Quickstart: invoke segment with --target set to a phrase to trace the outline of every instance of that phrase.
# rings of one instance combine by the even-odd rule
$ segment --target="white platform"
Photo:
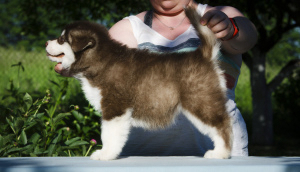
[[[224,172],[296,172],[300,172],[300,157],[233,157],[232,159],[222,160],[215,160],[205,159],[201,157],[124,157],[117,160],[109,161],[94,161],[84,157],[39,157],[29,158],[0,158],[0,172],[103,172],[147,172],[213,172],[219,171]]]

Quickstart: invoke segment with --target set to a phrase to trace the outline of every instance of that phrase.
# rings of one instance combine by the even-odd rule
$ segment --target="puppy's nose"
[[[47,48],[48,42],[48,40],[45,45]]]

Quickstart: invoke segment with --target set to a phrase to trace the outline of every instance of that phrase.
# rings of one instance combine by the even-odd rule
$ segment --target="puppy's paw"
[[[213,159],[226,159],[230,158],[230,152],[223,150],[225,151],[210,150],[206,152],[204,156],[204,158]]]
[[[117,155],[111,154],[109,152],[102,150],[96,150],[90,157],[91,160],[102,160],[106,161],[116,159],[117,157]]]

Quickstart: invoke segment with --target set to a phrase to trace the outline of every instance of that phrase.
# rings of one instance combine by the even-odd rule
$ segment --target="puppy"
[[[132,126],[137,126],[152,130],[165,128],[172,124],[178,114],[182,112],[200,132],[209,136],[214,143],[215,148],[206,152],[204,158],[229,158],[232,145],[232,132],[231,121],[225,106],[226,100],[225,91],[226,93],[225,81],[217,63],[217,58],[219,50],[219,44],[214,35],[208,28],[199,24],[200,17],[194,8],[189,7],[185,9],[187,16],[196,30],[201,40],[201,45],[195,52],[181,53],[152,53],[146,50],[131,49],[111,39],[105,27],[94,23],[86,22],[77,22],[67,25],[61,36],[55,40],[49,40],[46,44],[47,57],[51,60],[61,64],[64,73],[79,79],[86,97],[96,110],[102,111],[102,132],[101,136],[103,148],[91,154],[91,160],[111,160],[117,158],[125,144]]]

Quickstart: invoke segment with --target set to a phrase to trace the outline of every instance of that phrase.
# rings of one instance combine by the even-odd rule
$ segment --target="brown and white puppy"
[[[199,25],[200,15],[192,8],[186,8],[186,14],[198,33],[202,45],[195,52],[181,53],[167,53],[159,54],[150,52],[146,50],[131,49],[111,39],[106,28],[98,24],[87,22],[77,22],[67,25],[59,39],[47,41],[46,51],[50,60],[60,63],[65,72],[81,81],[82,87],[86,97],[96,110],[102,111],[102,132],[101,136],[103,148],[91,154],[91,160],[111,160],[117,158],[126,142],[131,126],[138,126],[152,130],[165,128],[173,123],[180,111],[194,124],[199,131],[209,136],[214,143],[215,148],[206,152],[204,158],[229,158],[232,145],[232,134],[231,121],[225,106],[226,100],[225,93],[226,89],[222,71],[218,67],[217,60],[219,45],[213,33],[206,27]]]

